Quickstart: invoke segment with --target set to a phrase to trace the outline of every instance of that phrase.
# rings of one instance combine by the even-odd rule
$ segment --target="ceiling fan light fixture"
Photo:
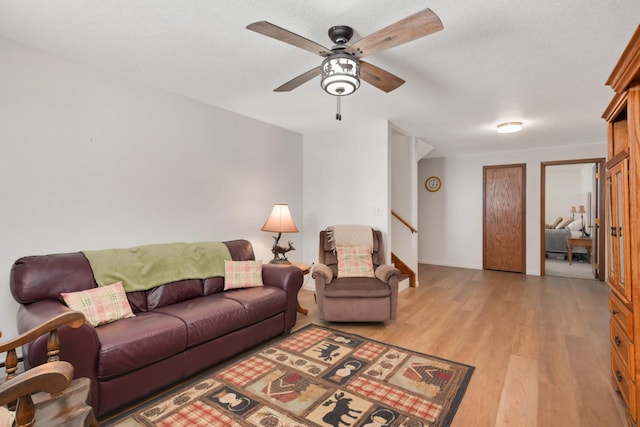
[[[521,122],[506,122],[497,125],[497,129],[498,133],[512,133],[521,131],[523,127],[523,123]]]
[[[358,60],[350,55],[342,52],[338,52],[328,57],[323,62],[321,68],[321,87],[328,93],[335,96],[345,96],[351,94],[360,87],[360,64]]]

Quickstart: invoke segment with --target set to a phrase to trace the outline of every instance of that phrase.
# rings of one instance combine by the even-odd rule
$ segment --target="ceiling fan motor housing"
[[[344,45],[349,42],[353,35],[353,30],[351,27],[344,25],[332,26],[328,31],[329,38],[336,44]]]

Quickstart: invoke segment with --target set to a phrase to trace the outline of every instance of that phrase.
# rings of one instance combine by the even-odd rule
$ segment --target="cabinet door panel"
[[[629,189],[628,178],[628,159],[624,159],[608,170],[606,176],[607,204],[607,217],[608,275],[607,282],[627,303],[631,303],[632,292],[628,280],[630,276],[630,266],[625,262],[629,249],[629,240],[626,235],[629,230],[628,193]]]
[[[616,251],[614,250],[616,243],[614,236],[615,223],[614,208],[613,174],[608,170],[606,177],[606,196],[607,200],[606,205],[606,213],[607,231],[606,235],[607,245],[607,281],[612,288],[615,288],[617,270],[615,256]]]

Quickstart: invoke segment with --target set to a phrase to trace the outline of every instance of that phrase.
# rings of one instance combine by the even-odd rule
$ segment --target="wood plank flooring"
[[[601,426],[614,427],[627,425],[622,400],[610,385],[609,313],[607,307],[608,287],[599,281],[545,276],[541,277],[518,274],[425,265],[419,265],[419,287],[406,289],[400,294],[397,320],[386,324],[345,324],[322,322],[318,318],[312,291],[301,290],[298,301],[309,310],[308,316],[298,315],[297,328],[313,323],[329,326],[414,350],[473,365],[477,367],[452,426],[535,426],[582,427]]]

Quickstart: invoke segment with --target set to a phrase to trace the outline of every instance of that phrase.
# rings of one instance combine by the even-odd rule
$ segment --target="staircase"
[[[395,266],[397,268],[401,271],[402,275],[400,281],[408,279],[409,281],[409,287],[416,287],[416,273],[403,262],[393,253],[391,253],[391,261]]]

